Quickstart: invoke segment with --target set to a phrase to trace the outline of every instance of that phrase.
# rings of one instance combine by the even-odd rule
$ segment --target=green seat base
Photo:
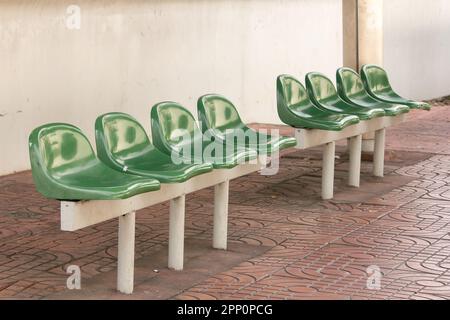
[[[423,102],[412,101],[410,100],[404,99],[400,97],[394,97],[386,95],[378,94],[373,96],[375,97],[375,98],[387,103],[393,104],[402,105],[409,107],[411,109],[417,109],[429,111],[431,108],[430,104]]]
[[[46,187],[47,191],[44,195],[48,198],[63,200],[104,200],[125,199],[135,195],[160,189],[160,184],[157,180],[134,176],[121,173],[107,167],[101,163],[101,161],[86,168],[81,171],[55,178],[55,183]]]
[[[156,179],[162,183],[180,183],[188,180],[191,178],[204,173],[210,172],[213,168],[211,164],[207,163],[191,163],[193,164],[185,163],[175,164],[169,161],[164,163],[157,163],[151,161],[139,163],[132,167],[127,167],[127,173],[133,174],[146,177],[150,177]]]
[[[325,115],[320,117],[316,117],[312,119],[310,119],[308,124],[304,124],[299,126],[294,126],[294,127],[310,129],[328,130],[331,131],[340,131],[345,128],[351,125],[359,123],[359,117],[354,115],[336,114]]]
[[[193,163],[197,164],[206,163],[210,165],[215,169],[230,169],[235,167],[240,164],[248,162],[257,158],[257,152],[254,150],[231,144],[228,145],[220,142],[204,142],[202,145],[201,156],[197,155],[193,152],[189,156],[184,158],[187,163]]]
[[[404,105],[392,105],[384,108],[385,111],[387,116],[396,116],[404,113],[408,113],[409,111],[409,107]]]
[[[278,136],[264,135],[258,132],[258,144],[250,144],[246,145],[246,147],[257,150],[258,154],[266,155],[270,155],[279,151],[297,146],[297,141],[295,137]]]
[[[376,107],[374,108],[369,108],[365,107],[359,109],[366,109],[364,110],[353,110],[352,113],[356,115],[361,119],[359,120],[368,120],[379,117],[382,117],[386,115],[384,109]]]

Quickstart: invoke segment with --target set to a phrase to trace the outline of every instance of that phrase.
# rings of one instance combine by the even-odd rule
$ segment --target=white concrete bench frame
[[[349,155],[349,171],[348,186],[359,187],[360,183],[361,149],[362,135],[366,133],[375,132],[375,141],[373,161],[373,175],[379,177],[383,177],[384,173],[385,130],[386,128],[406,121],[406,113],[395,116],[388,116],[380,117],[369,120],[361,121],[357,124],[347,127],[340,131],[332,131],[316,129],[296,129],[295,134],[297,141],[297,149],[305,149],[317,146],[324,145],[322,164],[322,187],[321,195],[323,200],[333,199],[334,179],[335,153],[335,142],[344,139],[348,139]]]
[[[61,201],[61,230],[66,231],[74,231],[119,217],[118,248],[117,290],[123,293],[129,294],[133,293],[134,281],[135,226],[135,211],[170,200],[169,244],[168,267],[177,270],[183,270],[184,252],[185,197],[185,195],[215,185],[214,203],[213,248],[227,250],[228,205],[229,187],[230,180],[261,170],[266,165],[267,157],[260,156],[259,160],[252,163],[241,164],[231,169],[216,169],[211,172],[196,176],[182,183],[162,184],[160,190],[137,195],[127,199],[119,200],[101,200],[70,202],[72,201]]]

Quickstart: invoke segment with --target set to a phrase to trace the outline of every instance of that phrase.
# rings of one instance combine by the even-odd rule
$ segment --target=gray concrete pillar
[[[383,0],[343,0],[343,34],[344,66],[359,70],[362,65],[370,63],[379,65],[383,65]],[[362,149],[363,152],[374,152],[374,133],[363,134]]]

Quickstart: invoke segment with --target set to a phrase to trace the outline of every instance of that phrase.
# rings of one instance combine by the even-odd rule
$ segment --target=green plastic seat
[[[409,107],[404,105],[394,104],[379,101],[369,95],[366,90],[359,74],[352,69],[343,67],[338,69],[336,73],[336,80],[338,93],[341,98],[345,101],[359,106],[373,108],[382,108],[385,112],[387,116],[395,116],[400,114],[409,112]]]
[[[245,148],[256,150],[260,154],[265,154],[269,155],[279,150],[295,147],[297,143],[296,139],[292,137],[270,135],[258,132],[250,128],[243,123],[234,105],[227,99],[221,95],[213,94],[207,94],[198,99],[197,107],[199,118],[201,122],[203,132],[211,132],[217,140],[223,141],[225,143],[234,143],[235,137],[240,136],[244,138],[240,141],[245,144]]]
[[[327,110],[320,109],[313,104],[309,98],[305,87],[295,78],[289,75],[280,75],[277,79],[277,108],[279,117],[284,123],[297,128],[317,129],[324,130],[339,131],[346,127],[359,122],[358,116],[352,115],[332,113]]]
[[[423,102],[419,102],[406,99],[398,95],[392,88],[389,81],[388,76],[385,70],[378,66],[368,64],[370,65],[364,65],[361,69],[361,77],[363,81],[365,88],[370,95],[374,98],[381,101],[388,103],[405,105],[413,109],[417,109],[430,110],[431,108],[430,104]]]
[[[67,124],[55,123],[41,126],[33,130],[29,137],[29,151],[33,177],[37,190],[47,198],[62,200],[103,200],[124,199],[137,194],[158,190],[161,186],[158,180],[129,175],[115,171],[99,161],[85,135],[77,127]]]
[[[193,116],[189,111],[179,104],[174,102],[164,102],[154,105],[151,111],[151,122],[153,142],[158,149],[165,153],[188,163],[211,163],[215,169],[227,169],[232,168],[240,164],[256,158],[257,155],[255,151],[240,147],[230,148],[219,141],[214,141],[203,136]]]
[[[333,83],[327,77],[320,73],[314,72],[306,74],[306,85],[307,91],[312,102],[318,107],[331,112],[357,115],[362,120],[367,120],[385,115],[385,111],[381,108],[375,108],[358,106],[344,101],[340,98]]]
[[[213,170],[212,165],[207,163],[193,164],[177,164],[173,163],[170,156],[162,152],[153,146],[148,137],[143,127],[139,124],[137,120],[128,114],[115,112],[102,115],[97,118],[95,125],[97,153],[100,160],[113,169],[131,174],[148,177],[156,179],[162,183],[175,183],[185,181],[192,177]]]

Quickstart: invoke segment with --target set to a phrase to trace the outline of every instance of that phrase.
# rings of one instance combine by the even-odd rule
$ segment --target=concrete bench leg
[[[119,217],[118,253],[117,287],[118,291],[126,294],[130,294],[133,292],[134,280],[134,265],[135,243],[135,212],[131,212]]]
[[[214,202],[214,216],[213,239],[213,248],[227,250],[227,238],[228,216],[228,210],[229,188],[229,182],[227,179],[226,181],[216,185],[215,187]]]
[[[323,153],[322,174],[322,199],[326,200],[333,198],[334,178],[335,153],[335,142],[333,141],[324,145]]]
[[[360,186],[360,179],[361,157],[362,135],[358,135],[353,137],[348,138],[349,156],[349,171],[348,184],[349,186],[358,187]]]
[[[383,177],[384,175],[384,164],[385,144],[385,128],[375,131],[375,144],[374,148],[373,165],[373,175],[377,177]]]
[[[183,270],[184,254],[184,236],[185,214],[185,195],[170,200],[169,244],[169,248],[168,267],[175,270]]]

